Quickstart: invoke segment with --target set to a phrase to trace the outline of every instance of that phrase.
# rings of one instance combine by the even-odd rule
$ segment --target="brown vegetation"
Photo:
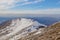
[[[60,22],[59,23],[56,23],[48,27],[43,29],[42,33],[39,33],[39,34],[33,35],[35,32],[32,32],[33,34],[30,33],[30,35],[21,38],[19,40],[60,40]],[[37,31],[36,31],[37,32]]]

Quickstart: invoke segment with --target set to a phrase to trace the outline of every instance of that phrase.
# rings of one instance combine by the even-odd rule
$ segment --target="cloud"
[[[22,5],[31,4],[32,4],[36,3],[46,1],[44,0],[35,0],[33,1],[29,1],[31,2],[27,1],[22,4]]]
[[[33,1],[27,0],[21,0],[23,1],[20,0],[19,2],[24,2],[21,4],[29,2],[30,3],[31,2],[32,3],[36,3],[41,2],[46,0],[31,0]]]
[[[16,0],[0,0],[0,9],[4,9],[9,8],[14,6],[16,2]]]
[[[2,10],[4,11],[0,11],[0,13],[4,15],[7,14],[59,14],[60,12],[60,8],[56,8],[54,9],[46,9],[34,10],[14,10],[16,11],[12,10],[4,10],[6,11]]]
[[[16,6],[24,5],[36,3],[44,1],[45,0],[36,0],[32,1],[26,0],[0,0],[0,9],[5,9],[12,8]],[[18,3],[19,3],[19,4],[18,5]],[[21,3],[21,4],[20,5],[20,3]]]

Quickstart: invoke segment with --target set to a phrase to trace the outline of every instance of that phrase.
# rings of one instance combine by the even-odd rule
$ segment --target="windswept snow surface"
[[[31,20],[32,19],[20,18],[22,19],[17,18],[19,19],[13,19],[10,25],[5,28],[1,30],[0,31],[1,31],[0,34],[0,40],[18,40],[19,38],[24,36],[28,34],[26,33],[32,32],[36,30],[38,29],[36,28],[39,28],[41,26],[47,27],[47,26],[39,23],[39,22]],[[39,33],[39,32],[38,31],[38,33]]]

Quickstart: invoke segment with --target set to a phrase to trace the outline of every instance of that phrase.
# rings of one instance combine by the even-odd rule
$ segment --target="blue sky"
[[[27,10],[31,10],[42,9],[55,8],[60,8],[60,3],[59,2],[60,0],[43,0],[45,1],[38,2],[36,3],[26,4],[22,6],[20,5],[13,8],[14,9],[22,9],[25,10],[23,9]],[[36,0],[33,1],[31,0],[31,2],[34,2]],[[20,4],[20,3],[19,2],[19,4]]]
[[[60,13],[60,0],[0,0],[0,13],[5,14],[14,13],[12,14],[16,13],[14,14],[18,13],[19,14],[24,13],[22,14],[29,13],[34,13],[32,14],[40,13],[38,14],[44,13],[48,13],[46,14],[51,13]]]

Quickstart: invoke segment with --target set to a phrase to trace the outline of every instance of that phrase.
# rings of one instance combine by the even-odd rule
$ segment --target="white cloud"
[[[29,0],[0,0],[0,9],[6,9],[11,8],[17,6],[30,4],[35,3],[42,2],[44,0],[35,0],[30,2]],[[23,3],[21,4],[16,4],[19,2]]]
[[[16,0],[0,0],[0,9],[4,9],[9,8],[14,6],[16,2]]]
[[[40,2],[46,1],[44,0],[36,0],[32,1],[28,2],[30,1],[26,1],[20,5],[22,5],[33,4]]]
[[[0,13],[4,15],[5,14],[56,14],[60,13],[60,8],[55,8],[57,9],[48,9],[36,10],[16,10],[15,11],[13,10],[8,11],[10,10],[3,11],[5,10],[1,11],[0,12]]]

